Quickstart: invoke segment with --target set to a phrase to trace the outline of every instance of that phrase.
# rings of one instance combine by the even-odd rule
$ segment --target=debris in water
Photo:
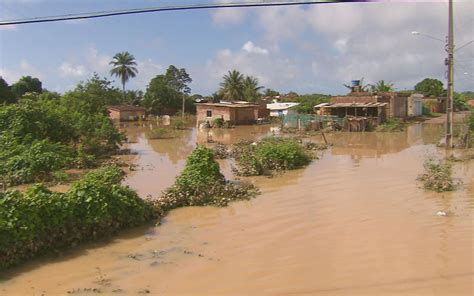
[[[443,211],[439,211],[435,214],[438,216],[448,216],[448,213]]]

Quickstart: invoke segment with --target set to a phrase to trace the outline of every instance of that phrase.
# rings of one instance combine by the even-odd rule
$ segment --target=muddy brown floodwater
[[[0,295],[52,295],[72,293],[80,295],[102,293],[110,295],[150,293],[156,295],[473,295],[474,276],[473,233],[474,201],[474,161],[455,163],[455,177],[463,180],[460,190],[450,193],[434,193],[423,190],[415,180],[423,170],[423,163],[427,156],[443,154],[435,145],[443,131],[440,125],[417,124],[400,133],[340,133],[328,135],[328,140],[335,145],[306,168],[288,172],[272,178],[260,177],[250,179],[261,188],[262,194],[255,199],[232,203],[228,208],[190,207],[171,211],[159,226],[147,226],[128,231],[108,241],[93,243],[68,252],[56,259],[44,258],[20,266],[2,277]],[[138,168],[125,181],[143,196],[154,196],[170,185],[183,167],[186,158],[197,142],[204,142],[210,135],[213,140],[230,143],[242,138],[253,138],[269,132],[270,126],[239,127],[231,130],[215,130],[211,135],[194,129],[182,132],[180,138],[164,140],[148,140],[145,135],[146,127],[129,126],[126,130],[133,143],[130,148],[138,153],[134,160]],[[221,165],[227,176],[231,175],[230,163],[223,161]],[[437,211],[445,211],[449,216],[437,216]]]

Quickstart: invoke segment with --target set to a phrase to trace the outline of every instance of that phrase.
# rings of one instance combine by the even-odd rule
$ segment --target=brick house
[[[239,125],[252,124],[256,122],[258,118],[260,105],[248,103],[220,103],[200,103],[196,104],[196,108],[197,124],[205,122],[213,123],[215,119],[222,118],[226,122],[228,122],[232,125]]]
[[[111,106],[107,106],[110,118],[114,120],[127,121],[131,121],[135,120],[144,119],[146,116],[146,109],[142,107],[130,105],[115,105]]]

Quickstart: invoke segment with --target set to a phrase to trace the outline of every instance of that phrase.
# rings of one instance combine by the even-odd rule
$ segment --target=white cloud
[[[251,41],[247,41],[243,46],[242,49],[243,50],[249,53],[252,53],[266,55],[269,53],[268,50],[257,46],[252,42]]]
[[[67,62],[63,62],[59,67],[59,70],[63,77],[64,76],[78,77],[82,77],[86,74],[86,70],[84,66],[82,65],[73,65]]]
[[[267,50],[262,48],[257,47],[250,41],[244,44],[239,50],[233,51],[229,49],[225,49],[218,51],[214,57],[208,62],[205,68],[205,73],[198,76],[196,83],[203,87],[213,90],[216,90],[223,77],[227,72],[235,69],[245,75],[249,75],[257,77],[261,85],[273,88],[287,88],[288,82],[293,80],[297,74],[295,62],[291,59],[280,56],[276,53],[271,53]]]
[[[303,55],[311,60],[297,65],[299,79],[308,73],[305,69],[305,64],[311,65],[312,81],[324,81],[328,84],[341,85],[351,79],[363,77],[370,83],[381,79],[393,81],[398,89],[411,88],[417,82],[426,77],[432,77],[444,80],[445,67],[444,62],[445,55],[444,45],[433,40],[412,35],[411,31],[418,31],[443,39],[447,29],[447,3],[384,3],[345,3],[325,5],[315,5],[305,9],[298,7],[261,9],[256,14],[263,38],[281,48],[290,45],[298,48],[299,52],[291,52],[292,55]],[[457,44],[463,44],[473,39],[473,20],[474,2],[455,2],[455,36]],[[457,85],[458,89],[472,89],[473,85],[458,75],[459,79]],[[459,56],[472,61],[473,53],[472,47],[465,52],[459,52]],[[461,72],[474,72],[472,63],[459,66]],[[291,55],[287,50],[286,55]]]

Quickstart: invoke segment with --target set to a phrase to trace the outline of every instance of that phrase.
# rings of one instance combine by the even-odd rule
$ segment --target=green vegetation
[[[1,182],[13,185],[38,181],[46,181],[54,179],[54,171],[75,167],[89,167],[97,165],[99,160],[105,159],[117,151],[119,144],[123,141],[124,137],[113,125],[109,118],[105,107],[107,100],[117,93],[115,89],[111,87],[108,81],[95,76],[90,80],[81,84],[74,90],[59,98],[53,94],[45,94],[29,93],[21,98],[17,104],[13,104],[0,106],[0,168]]]
[[[187,128],[186,124],[187,126],[186,120],[182,119],[184,118],[177,117],[173,117],[171,120],[171,125],[173,129],[180,130],[184,130]]]
[[[378,126],[377,125],[376,131],[379,132],[399,132],[404,130],[405,128],[405,123],[399,119],[397,118],[389,118],[386,122]]]
[[[225,123],[223,118],[216,118],[213,123],[213,127],[220,128],[222,128],[224,126],[224,122]]]
[[[394,85],[393,83],[387,82],[383,80],[379,80],[375,85],[371,85],[371,91],[374,92],[391,92],[395,90]]]
[[[236,174],[243,176],[249,176],[270,174],[274,171],[278,171],[295,169],[306,165],[310,163],[312,158],[310,154],[305,150],[304,146],[295,139],[280,137],[268,137],[254,143],[241,142],[235,145],[232,150],[232,156],[236,159],[237,167],[235,170]]]
[[[155,204],[165,211],[178,207],[189,206],[202,206],[206,205],[221,206],[226,206],[230,201],[237,200],[248,199],[256,195],[258,191],[256,187],[249,183],[243,182],[232,182],[226,181],[224,177],[220,172],[218,163],[215,160],[213,150],[199,146],[193,150],[187,160],[185,168],[180,176],[178,176],[174,185],[165,191]]]
[[[440,80],[428,78],[427,78],[415,85],[415,91],[423,94],[428,97],[432,96],[436,97],[441,96],[445,94],[445,90],[444,89],[443,84]]]
[[[190,91],[188,84],[192,82],[191,78],[184,68],[179,69],[172,65],[170,65],[167,70],[165,75],[158,75],[153,78],[148,85],[143,101],[143,106],[149,109],[152,114],[173,114],[182,109],[183,99],[185,104],[185,112],[194,113],[195,111],[195,107],[193,101],[189,95]]]
[[[424,188],[430,190],[438,192],[452,191],[456,189],[456,185],[452,177],[452,167],[450,163],[438,161],[429,160],[424,163],[425,173],[419,176],[419,180],[423,182]]]
[[[296,97],[293,101],[300,103],[301,104],[297,106],[297,110],[299,113],[303,113],[310,114],[314,112],[314,106],[315,106],[322,103],[326,103],[330,101],[330,96],[326,95],[318,94],[311,94],[307,95],[303,95]]]
[[[39,184],[31,187],[24,193],[17,191],[0,192],[0,269],[4,269],[18,262],[32,257],[38,254],[76,245],[82,242],[111,235],[122,229],[139,225],[158,217],[162,214],[148,202],[141,199],[134,191],[120,184],[124,173],[116,167],[107,167],[89,173],[80,180],[74,183],[69,191],[65,193],[50,192],[44,185]]]
[[[0,104],[7,103],[13,103],[16,101],[14,96],[12,92],[11,91],[10,87],[6,81],[0,76]]]
[[[467,97],[464,95],[460,93],[454,93],[453,104],[454,110],[457,111],[462,111],[469,110],[469,106],[467,103]]]
[[[120,78],[122,84],[123,94],[125,94],[125,85],[127,81],[131,78],[135,77],[138,72],[137,68],[135,67],[137,64],[133,55],[126,51],[115,54],[112,60],[109,64],[114,67],[110,70],[110,75]]]
[[[264,87],[259,86],[259,82],[257,78],[252,76],[245,76],[238,71],[232,70],[227,74],[223,76],[223,82],[220,83],[219,98],[229,101],[245,101],[254,102],[261,97],[260,90]]]

